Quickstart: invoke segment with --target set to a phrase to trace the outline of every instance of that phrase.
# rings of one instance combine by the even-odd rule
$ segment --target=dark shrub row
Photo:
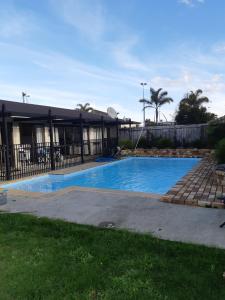
[[[144,137],[141,137],[139,141],[137,149],[138,148],[149,149],[154,148],[163,149],[184,148],[199,148],[197,149],[207,148],[207,147],[206,143],[205,143],[200,140],[193,141],[192,143],[182,143],[182,144],[177,142],[176,145],[174,142],[167,138],[159,138],[150,140],[150,141]],[[130,140],[121,140],[120,142],[120,146],[124,149],[134,149],[136,144],[136,142],[134,143]]]

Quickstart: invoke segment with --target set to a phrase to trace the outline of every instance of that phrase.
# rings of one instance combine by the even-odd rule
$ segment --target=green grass
[[[123,231],[101,229],[58,221],[53,221],[46,219],[39,219],[28,215],[12,214],[0,214],[0,300],[15,299],[111,299],[119,300],[134,299],[165,299],[170,300],[183,299],[188,300],[225,299],[225,281],[222,276],[225,269],[225,251],[213,248],[160,240],[147,235],[140,235]]]

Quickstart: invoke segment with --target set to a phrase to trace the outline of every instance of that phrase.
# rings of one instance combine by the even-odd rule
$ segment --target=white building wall
[[[13,144],[19,144],[21,143],[20,136],[20,130],[19,125],[13,125],[12,130],[12,138]]]
[[[53,135],[53,139],[55,143],[59,143],[59,133],[58,128],[55,127],[54,130]]]
[[[44,143],[44,132],[43,127],[37,127],[36,130],[36,142],[39,143]]]
[[[50,143],[50,134],[49,127],[46,127],[45,125],[44,130],[44,142],[49,143]],[[58,128],[54,127],[53,134],[53,140],[55,143],[59,143],[59,135]]]
[[[49,127],[44,127],[44,139],[46,143],[50,143],[50,136]]]

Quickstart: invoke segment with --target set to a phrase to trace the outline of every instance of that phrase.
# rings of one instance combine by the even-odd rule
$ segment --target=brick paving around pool
[[[179,181],[177,183],[174,187],[161,198],[161,201],[166,202],[180,204],[184,204],[188,205],[206,207],[221,208],[225,208],[223,201],[218,199],[218,197],[225,196],[225,186],[218,184],[215,172],[216,165],[214,160],[210,157],[206,157],[201,160],[197,166]]]

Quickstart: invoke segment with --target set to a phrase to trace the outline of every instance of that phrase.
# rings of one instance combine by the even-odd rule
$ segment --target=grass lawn
[[[0,299],[4,300],[11,299],[111,299],[119,300],[134,299],[165,299],[170,300],[183,299],[188,300],[225,299],[225,280],[222,275],[225,270],[225,251],[217,249],[160,240],[147,235],[140,235],[123,231],[99,229],[94,227],[78,225],[60,221],[53,221],[46,219],[39,219],[28,215],[12,214],[0,214]]]

